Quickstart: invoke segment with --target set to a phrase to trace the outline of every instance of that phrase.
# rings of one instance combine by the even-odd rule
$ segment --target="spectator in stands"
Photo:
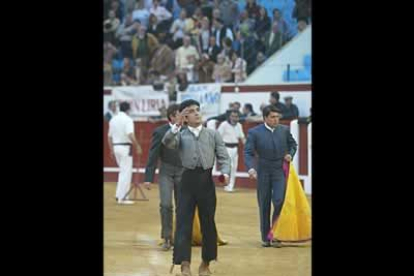
[[[218,19],[222,19],[221,16],[220,10],[218,8],[214,8],[213,11],[211,19],[209,17],[211,24],[211,33],[214,34],[216,30],[216,28],[214,24],[214,20],[217,18]]]
[[[136,74],[135,67],[131,65],[130,60],[129,58],[124,58],[123,63],[123,68],[121,76],[121,81],[122,85],[126,86],[129,85],[138,85],[137,79],[136,78]]]
[[[247,77],[246,65],[246,61],[239,57],[239,54],[235,51],[232,50],[231,53],[231,58],[233,66],[232,67],[232,72],[234,75],[234,81],[235,83],[239,83],[244,82]]]
[[[116,101],[113,100],[108,102],[108,111],[105,113],[104,118],[108,123],[112,118],[114,116],[117,114],[117,105]]]
[[[272,55],[282,47],[284,43],[283,38],[283,36],[279,29],[277,20],[272,25],[272,30],[265,35],[265,49],[266,49],[265,53],[266,57],[270,57]]]
[[[123,68],[123,60],[121,56],[119,51],[114,54],[112,61],[112,81],[114,85],[120,85],[121,81],[121,75]]]
[[[108,19],[104,21],[104,41],[108,41],[112,43],[110,44],[117,45],[115,37],[116,30],[117,30],[120,24],[120,19],[116,17],[115,12],[116,11],[110,10],[108,13]]]
[[[149,19],[149,23],[147,33],[149,33],[155,36],[156,37],[158,37],[159,33],[162,31],[158,23],[158,19],[157,18],[154,14],[150,14]]]
[[[210,21],[212,19],[213,15],[214,4],[209,0],[201,0],[200,3],[199,7],[201,8],[203,15],[204,16],[208,17]]]
[[[223,25],[223,21],[221,19],[217,19],[217,18],[213,20],[213,22],[215,30],[213,34],[216,38],[216,42],[217,46],[221,48],[221,50],[223,46],[221,45],[220,44],[226,36],[227,37],[229,38],[233,41],[234,40],[233,33],[231,29]]]
[[[253,35],[247,32],[241,31],[241,51],[240,56],[246,61],[247,65],[247,75],[251,74],[255,68],[256,67],[254,67],[258,49],[256,47],[256,41]]]
[[[270,31],[271,21],[269,17],[265,8],[264,7],[260,7],[259,11],[259,15],[256,19],[255,24],[255,30],[259,38],[264,36],[266,33],[266,32]]]
[[[223,24],[231,29],[233,29],[233,27],[237,27],[237,23],[239,16],[239,9],[238,5],[236,1],[230,0],[223,0],[219,3],[218,7],[222,16]]]
[[[248,11],[246,10],[240,13],[240,23],[239,27],[241,32],[248,33],[248,35],[254,35],[255,33],[255,29],[254,31],[255,25],[255,19],[249,17]]]
[[[147,74],[150,62],[152,55],[159,44],[157,38],[150,33],[146,33],[146,29],[144,26],[140,26],[137,34],[133,36],[131,45],[132,43],[133,59],[141,58],[141,76],[145,79],[147,78]]]
[[[172,25],[170,29],[170,33],[172,34],[172,39],[174,43],[174,45],[173,50],[174,50],[182,46],[183,44],[182,40],[186,32],[189,27],[186,26],[193,23],[187,18],[187,13],[185,9],[182,9],[180,13],[180,17],[175,20]]]
[[[133,57],[132,52],[132,44],[131,46],[132,38],[132,32],[137,29],[133,21],[133,17],[132,14],[128,14],[125,19],[124,23],[120,25],[116,33],[116,36],[118,40],[119,38],[121,52],[124,58],[125,57],[131,58]]]
[[[222,40],[224,41],[221,43],[223,46],[222,51],[220,53],[230,60],[231,60],[232,44],[232,40],[230,38],[226,37]]]
[[[294,104],[292,102],[293,97],[291,96],[286,96],[285,98],[284,96],[285,107],[285,111],[283,114],[283,119],[289,120],[293,120],[298,118],[299,116],[299,111],[298,107]]]
[[[201,59],[198,63],[196,67],[196,70],[198,70],[199,83],[209,83],[214,82],[214,79],[212,79],[212,76],[215,64],[210,58],[208,54],[204,53],[203,55],[202,53]]]
[[[252,104],[248,103],[246,103],[243,108],[242,112],[243,114],[241,118],[242,119],[246,120],[247,119],[250,117],[255,116],[257,116],[257,113],[254,112]]]
[[[243,114],[240,112],[241,104],[240,102],[236,101],[234,102],[233,103],[232,110],[234,110],[238,112],[239,113],[239,117]]]
[[[144,0],[138,0],[137,3],[136,7],[132,13],[133,20],[139,20],[143,26],[144,26],[148,29],[150,12],[146,9],[144,4]]]
[[[292,17],[297,19],[299,22],[299,19],[306,19],[307,23],[310,22],[311,18],[311,9],[310,0],[295,0],[295,6],[292,12]]]
[[[114,56],[117,52],[117,48],[110,42],[109,41],[105,41],[103,46],[104,52],[104,63],[109,64],[111,63]]]
[[[286,111],[286,106],[282,103],[279,101],[280,97],[280,96],[279,92],[275,91],[273,92],[271,92],[270,97],[270,101],[269,99],[270,104],[274,106],[280,110],[282,114],[282,118],[284,119],[284,115]]]
[[[213,76],[212,76],[216,83],[222,83],[230,81],[232,77],[231,66],[231,64],[227,61],[225,56],[221,54],[220,53],[217,57],[217,63],[214,67],[213,72]]]
[[[198,50],[200,54],[208,52],[210,36],[211,36],[211,33],[209,25],[209,19],[206,17],[204,17],[201,22],[201,28],[198,35],[198,41],[197,46],[198,44]]]
[[[194,12],[193,16],[191,17],[194,23],[194,28],[191,30],[190,31],[191,35],[197,35],[197,37],[202,26],[202,21],[204,17],[203,12],[202,14],[202,9],[199,7],[197,7]]]
[[[298,22],[297,27],[299,33],[305,30],[307,26],[306,20],[302,19],[301,18]]]
[[[276,9],[273,10],[273,22],[277,22],[278,24],[278,28],[279,30],[282,34],[283,41],[284,43],[288,41],[292,38],[292,36],[290,32],[289,27],[287,23],[284,19],[282,15],[280,10],[276,8]]]
[[[199,55],[196,49],[193,45],[190,45],[191,38],[187,35],[183,37],[183,46],[177,49],[176,54],[175,64],[178,71],[181,71],[186,68],[189,64],[189,56],[194,56],[196,61],[199,60]]]
[[[239,31],[238,30],[235,34],[235,38],[233,42],[232,43],[232,48],[233,50],[238,52],[241,53],[241,32]]]
[[[264,56],[263,52],[258,52],[257,55],[255,66],[255,68],[259,67],[262,63],[263,64],[266,59],[265,54]]]
[[[111,11],[112,9],[115,13],[115,17],[119,19],[121,23],[123,20],[124,15],[123,8],[123,3],[119,0],[112,0],[111,5]]]
[[[153,70],[159,72],[162,76],[167,77],[173,70],[174,72],[175,55],[172,49],[165,44],[159,44],[155,49],[154,53],[150,61],[150,70]]]
[[[167,9],[159,4],[160,1],[158,0],[153,0],[153,5],[151,9],[149,11],[150,13],[155,15],[157,18],[161,28],[165,29],[169,29],[171,23],[172,15]]]
[[[245,9],[248,13],[248,16],[253,19],[255,19],[259,17],[260,15],[260,7],[256,2],[256,0],[247,0],[246,6]]]
[[[217,45],[215,36],[210,36],[209,42],[209,46],[207,50],[207,54],[209,55],[209,59],[216,63],[217,61],[217,56],[220,52],[220,48]]]

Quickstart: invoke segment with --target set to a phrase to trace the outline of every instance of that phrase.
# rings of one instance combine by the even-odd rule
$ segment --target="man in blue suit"
[[[260,217],[260,228],[263,248],[271,246],[271,241],[268,240],[267,236],[271,228],[270,218],[271,200],[274,206],[274,210],[272,220],[273,222],[279,216],[283,203],[286,187],[285,177],[283,171],[283,161],[292,161],[297,149],[297,144],[292,136],[288,127],[280,124],[281,111],[274,106],[270,105],[263,108],[263,115],[264,123],[249,130],[244,152],[245,156],[245,164],[251,179],[257,179],[257,193]],[[255,153],[258,157],[258,163],[254,162]],[[274,246],[280,247],[280,243],[276,241]]]

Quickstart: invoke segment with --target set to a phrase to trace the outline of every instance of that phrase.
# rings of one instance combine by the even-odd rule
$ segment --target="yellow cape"
[[[287,242],[303,242],[311,239],[311,210],[310,206],[293,165],[290,162],[285,198],[280,215],[277,220],[273,225],[270,233],[269,234],[270,238]]]

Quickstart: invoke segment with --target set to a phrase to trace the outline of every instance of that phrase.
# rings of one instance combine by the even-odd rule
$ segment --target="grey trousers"
[[[257,195],[259,208],[260,220],[260,226],[261,238],[263,242],[268,240],[267,236],[272,226],[270,222],[271,202],[272,202],[274,207],[274,211],[272,217],[272,224],[276,219],[280,213],[284,200],[286,188],[286,181],[284,173],[281,164],[263,164],[259,165],[258,172]]]
[[[177,193],[174,191],[177,191],[179,183],[181,182],[181,178],[184,168],[180,166],[176,166],[166,163],[162,162],[161,165],[159,175],[159,186],[160,204],[161,226],[161,238],[166,239],[172,239],[173,213],[173,190],[174,192],[174,196],[175,206],[177,206]]]

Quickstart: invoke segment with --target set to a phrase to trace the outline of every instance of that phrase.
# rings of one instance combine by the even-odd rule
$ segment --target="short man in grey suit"
[[[162,250],[167,250],[171,249],[172,239],[173,213],[173,190],[174,192],[174,196],[175,206],[177,206],[177,187],[181,180],[183,169],[178,151],[166,147],[162,144],[162,140],[165,134],[177,121],[179,110],[179,105],[173,104],[168,107],[167,112],[168,123],[157,128],[153,131],[151,145],[145,172],[145,180],[144,185],[148,187],[153,183],[155,171],[158,164],[158,160],[161,160],[159,175],[160,214],[161,216],[161,238],[165,240],[162,245]]]
[[[283,170],[283,161],[291,162],[297,150],[297,144],[292,135],[288,127],[278,123],[281,116],[281,111],[274,106],[270,105],[263,108],[263,118],[265,123],[250,129],[248,135],[244,153],[245,155],[245,165],[248,170],[250,178],[257,179],[257,194],[260,218],[260,227],[262,243],[263,248],[271,246],[271,241],[268,240],[267,236],[271,228],[270,219],[271,201],[273,202],[274,210],[272,219],[273,223],[279,215],[283,204],[286,188],[286,181]],[[256,153],[258,156],[258,162],[254,165],[254,159]],[[274,247],[280,247],[280,243],[275,240]]]
[[[212,169],[216,158],[227,185],[229,181],[229,176],[231,168],[230,163],[230,159],[223,141],[219,133],[215,130],[209,129],[202,126],[202,120],[200,112],[200,104],[194,100],[187,100],[181,103],[180,108],[179,123],[172,127],[165,135],[162,142],[169,148],[174,149],[178,149],[184,169],[181,182],[178,188],[178,202],[176,216],[177,216],[173,255],[173,265],[181,265],[181,276],[191,276],[190,264],[191,260],[191,245],[193,221],[196,206],[198,207],[202,236],[202,260],[199,270],[199,275],[204,276],[210,275],[209,266],[210,260],[217,260],[217,235],[215,223],[216,196],[215,187],[212,177]],[[178,131],[183,123],[187,123],[187,128]]]

